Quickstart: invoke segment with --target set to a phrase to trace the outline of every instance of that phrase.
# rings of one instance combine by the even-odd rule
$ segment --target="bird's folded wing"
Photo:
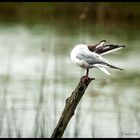
[[[100,55],[93,52],[87,51],[80,51],[77,55],[78,58],[81,59],[85,60],[86,62],[92,65],[99,62],[103,62],[108,63],[108,61],[100,56]]]

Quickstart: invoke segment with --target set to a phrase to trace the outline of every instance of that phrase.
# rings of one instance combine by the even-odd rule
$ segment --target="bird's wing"
[[[103,55],[116,51],[121,49],[125,47],[124,45],[117,45],[109,44],[105,45],[106,41],[107,40],[101,40],[98,44],[94,45],[93,44],[89,45],[87,45],[89,50],[92,52],[94,52],[98,54]]]
[[[88,50],[83,50],[79,52],[78,52],[77,56],[79,59],[83,59],[84,60],[88,63],[92,65],[96,63],[102,63],[100,62],[104,63],[102,62],[108,63],[108,61],[102,57],[100,55],[93,52],[87,51]]]
[[[95,52],[101,55],[103,55],[116,51],[121,49],[125,47],[125,46],[114,45],[112,44],[107,44],[109,45],[105,45],[98,47],[95,48]]]
[[[97,44],[96,49],[99,47],[102,47],[106,42],[106,40],[102,40]]]

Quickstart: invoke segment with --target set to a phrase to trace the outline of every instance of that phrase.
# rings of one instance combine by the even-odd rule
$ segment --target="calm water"
[[[117,29],[119,30],[100,29],[100,27],[94,27],[88,30],[88,26],[84,27],[81,26],[74,29],[59,27],[52,25],[40,25],[28,26],[17,24],[13,25],[0,25],[0,137],[50,137],[59,119],[64,107],[66,98],[70,95],[77,85],[81,76],[83,75],[83,70],[72,63],[69,56],[72,48],[79,43],[96,43],[103,39],[107,39],[108,43],[125,44],[127,48],[111,54],[104,56],[107,59],[113,64],[124,69],[124,71],[112,70],[110,76],[105,75],[102,71],[95,69],[90,70],[90,77],[96,78],[96,80],[92,81],[79,104],[75,114],[72,118],[67,127],[63,137],[140,137],[140,76],[139,53],[140,49],[139,45],[140,43],[138,31],[126,29],[127,30]]]

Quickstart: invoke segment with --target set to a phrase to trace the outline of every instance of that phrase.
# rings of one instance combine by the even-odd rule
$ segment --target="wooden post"
[[[71,96],[66,99],[66,103],[64,109],[57,125],[53,132],[52,136],[50,137],[53,138],[61,138],[67,126],[67,125],[71,118],[74,114],[76,108],[80,100],[89,84],[93,79],[94,81],[94,78],[89,78],[85,76],[84,76],[82,77],[81,77],[80,81],[76,88],[72,93]]]

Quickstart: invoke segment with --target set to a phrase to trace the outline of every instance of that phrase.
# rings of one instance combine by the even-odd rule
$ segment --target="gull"
[[[108,75],[110,75],[110,72],[105,68],[111,68],[120,70],[124,70],[111,64],[106,59],[102,57],[104,55],[121,49],[125,47],[124,45],[121,45],[105,44],[106,42],[106,40],[102,40],[97,44],[87,44],[89,45],[83,44],[79,44],[74,47],[71,52],[70,55],[72,62],[73,62],[77,65],[85,69],[84,76],[88,77],[89,69],[93,68],[97,68],[99,69]]]

